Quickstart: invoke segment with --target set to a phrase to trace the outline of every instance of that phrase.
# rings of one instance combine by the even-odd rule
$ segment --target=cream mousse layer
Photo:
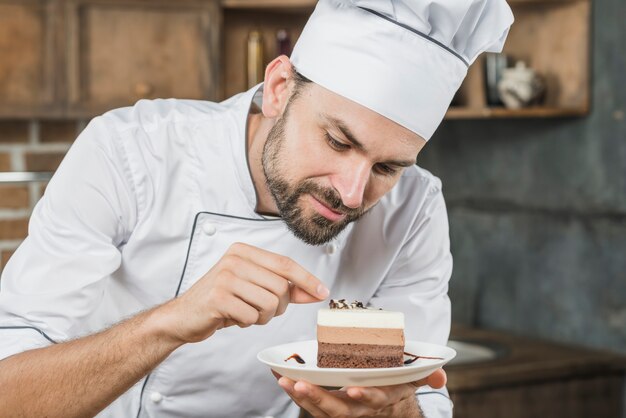
[[[317,326],[352,328],[379,328],[404,329],[404,313],[361,308],[359,309],[321,309],[318,311]]]
[[[354,344],[377,345],[383,345],[404,346],[404,336],[403,329],[397,328],[367,328],[324,326],[318,325],[317,330],[317,339],[319,343],[338,344]]]

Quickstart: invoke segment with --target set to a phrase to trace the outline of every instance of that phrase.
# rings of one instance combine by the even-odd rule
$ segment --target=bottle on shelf
[[[260,31],[254,30],[249,33],[247,43],[247,81],[248,89],[262,82],[264,77],[264,63],[263,40]]]

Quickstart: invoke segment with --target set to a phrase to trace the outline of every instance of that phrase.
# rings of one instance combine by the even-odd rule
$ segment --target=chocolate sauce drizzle
[[[300,364],[306,364],[306,363],[299,354],[295,353],[285,359],[284,361],[286,362],[291,359],[297,360],[296,361]]]
[[[418,356],[407,352],[403,352],[405,353],[403,354],[414,358],[406,360],[404,362],[405,366],[414,362],[418,359],[422,358],[423,359],[428,359],[443,360],[443,358],[439,357],[422,356]]]

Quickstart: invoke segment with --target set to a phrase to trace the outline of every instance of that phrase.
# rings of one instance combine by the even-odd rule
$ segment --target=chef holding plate
[[[32,213],[28,236],[5,267],[0,284],[0,404],[3,416],[40,417],[297,417],[301,408],[316,417],[448,417],[453,415],[442,369],[416,382],[378,387],[351,387],[336,391],[273,374],[255,358],[258,352],[274,345],[315,339],[316,312],[332,298],[358,299],[368,305],[405,313],[405,338],[445,346],[450,330],[450,304],[447,293],[452,266],[446,210],[439,179],[415,165],[416,157],[436,130],[470,65],[482,51],[500,51],[514,17],[504,0],[321,0],[289,57],[280,55],[267,66],[264,83],[220,103],[179,100],[140,101],[133,107],[114,110],[92,120],[75,142]]]

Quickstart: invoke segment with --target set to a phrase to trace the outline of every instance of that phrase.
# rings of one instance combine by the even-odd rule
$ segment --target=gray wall
[[[445,121],[418,159],[418,164],[432,171],[442,179],[450,217],[452,248],[455,264],[450,293],[453,303],[453,320],[460,323],[626,352],[626,116],[626,2],[622,0],[593,1],[592,56],[592,112],[587,118],[551,119]]]

